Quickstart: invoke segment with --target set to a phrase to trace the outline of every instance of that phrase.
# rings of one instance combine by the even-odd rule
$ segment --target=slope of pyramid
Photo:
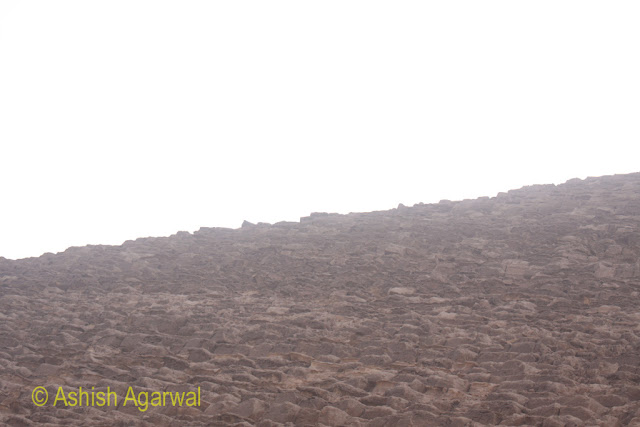
[[[303,426],[545,425],[640,425],[640,173],[568,181],[561,185],[531,186],[490,197],[345,215],[313,214],[297,223],[245,224],[239,229],[203,228],[196,232],[129,241],[120,246],[89,246],[17,261],[0,258],[0,424],[12,425]],[[202,390],[199,406],[149,406],[146,411],[122,403],[129,386],[138,392]],[[117,391],[118,407],[52,405],[58,387]],[[45,386],[50,400],[40,408],[32,403],[32,389]]]

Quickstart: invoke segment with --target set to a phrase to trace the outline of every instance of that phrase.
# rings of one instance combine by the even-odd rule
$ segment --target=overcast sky
[[[118,244],[137,237],[170,235],[180,230],[194,231],[203,226],[239,227],[243,220],[269,222],[296,220],[315,211],[341,212],[381,210],[404,205],[487,196],[528,184],[561,183],[571,178],[640,171],[640,3],[636,1],[330,1],[49,1],[0,1],[0,257],[21,258],[87,244]]]

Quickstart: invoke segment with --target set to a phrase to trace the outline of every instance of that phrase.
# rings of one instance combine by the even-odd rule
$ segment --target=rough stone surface
[[[239,229],[206,228],[165,238],[145,238],[115,246],[89,246],[17,261],[0,258],[0,425],[280,426],[349,425],[375,426],[586,425],[639,425],[640,402],[640,173],[570,181],[565,184],[527,187],[489,198],[404,207],[387,211],[344,215],[320,213],[302,219],[299,223],[245,224]],[[123,397],[129,385],[141,390],[187,390],[202,387],[201,407],[151,407],[144,413],[130,407],[107,408],[34,406],[30,393],[36,385],[48,388],[109,387]]]

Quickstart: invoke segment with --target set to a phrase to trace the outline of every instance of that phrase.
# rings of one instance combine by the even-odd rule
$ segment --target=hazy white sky
[[[295,220],[313,211],[346,212],[388,209],[398,205],[477,197],[536,183],[561,183],[571,178],[640,171],[640,3],[636,1],[348,1],[61,1],[0,1],[0,257],[18,258],[60,251],[72,245],[121,243],[135,237],[167,235],[204,226],[238,227],[243,220],[269,222]]]

